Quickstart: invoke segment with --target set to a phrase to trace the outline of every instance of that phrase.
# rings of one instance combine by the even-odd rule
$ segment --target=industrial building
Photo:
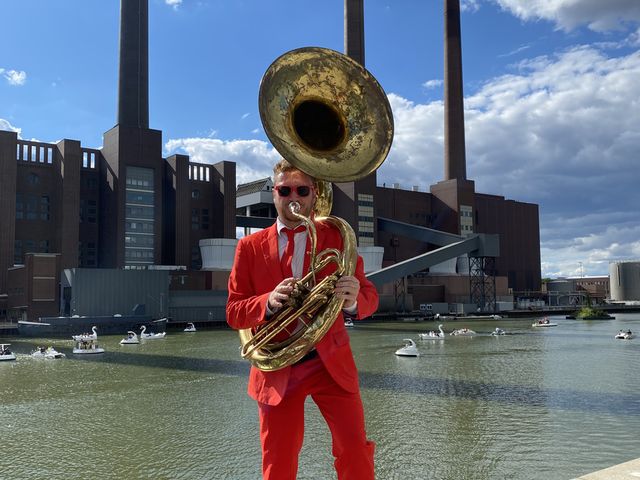
[[[205,292],[224,290],[236,237],[236,226],[268,225],[276,215],[270,201],[270,179],[262,179],[236,188],[235,163],[225,161],[212,165],[192,162],[186,154],[162,158],[162,132],[148,127],[148,0],[121,0],[118,112],[115,126],[105,133],[102,149],[83,147],[79,141],[66,139],[54,144],[20,140],[15,132],[0,131],[0,303],[0,314],[15,321],[66,312],[60,281],[66,269],[128,269],[181,268],[172,273],[164,311],[183,320],[223,321],[219,298]],[[389,266],[436,249],[438,245],[398,234],[379,226],[390,220],[468,238],[482,233],[499,236],[499,253],[480,268],[481,275],[490,278],[493,302],[510,299],[515,291],[540,291],[540,259],[538,206],[475,191],[475,183],[467,178],[465,154],[459,0],[445,0],[445,178],[424,192],[376,185],[376,172],[359,181],[334,185],[334,213],[354,226],[361,252],[373,258],[380,252],[377,268]],[[412,297],[402,308],[423,303],[470,303],[469,275],[479,267],[470,267],[469,257],[461,256],[387,284],[379,290],[394,299]],[[363,0],[345,0],[345,53],[364,65],[364,31]]]
[[[612,262],[609,266],[609,274],[611,294],[610,297],[612,302],[623,302],[627,303],[640,302],[640,261],[629,260],[625,261]]]

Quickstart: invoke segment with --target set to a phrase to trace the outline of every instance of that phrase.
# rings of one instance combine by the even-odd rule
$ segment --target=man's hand
[[[285,279],[279,284],[275,288],[269,295],[267,304],[270,310],[275,313],[278,310],[286,303],[293,289],[296,279],[291,277]]]
[[[357,278],[353,276],[343,276],[338,280],[334,289],[334,293],[345,300],[342,308],[351,308],[356,302],[360,288],[360,284]]]

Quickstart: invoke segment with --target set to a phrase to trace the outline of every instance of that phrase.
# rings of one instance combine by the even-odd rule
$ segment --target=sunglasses
[[[309,195],[313,187],[311,186],[305,185],[293,187],[285,185],[281,185],[272,187],[278,192],[280,197],[287,197],[291,195],[293,189],[295,188],[297,195],[301,197],[305,197]]]

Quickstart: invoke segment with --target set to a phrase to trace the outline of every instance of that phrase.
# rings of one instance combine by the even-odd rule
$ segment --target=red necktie
[[[287,235],[287,242],[285,250],[281,258],[281,267],[284,278],[293,277],[292,266],[292,259],[294,252],[295,244],[294,237],[296,233],[304,232],[307,229],[302,225],[294,229],[284,228],[283,230]]]

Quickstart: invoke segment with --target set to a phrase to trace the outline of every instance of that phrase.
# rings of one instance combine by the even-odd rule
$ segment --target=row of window
[[[151,235],[125,235],[125,247],[141,247],[152,248],[154,245],[154,237]]]
[[[97,200],[90,200],[80,199],[80,223],[97,223]]]
[[[43,195],[43,196],[28,194],[16,193],[16,207],[15,218],[18,220],[50,220],[50,205],[49,196]]]
[[[16,158],[18,161],[22,161],[29,162],[27,161],[49,164],[53,164],[53,147],[48,147],[17,143]]]
[[[208,182],[210,181],[210,166],[204,166],[200,165],[190,164],[189,167],[189,179],[192,180]]]
[[[201,209],[193,208],[192,211],[192,230],[208,230],[210,225],[209,218],[209,209]]]
[[[126,192],[126,203],[129,204],[145,205],[154,206],[154,192],[149,192],[128,190]]]
[[[126,181],[126,185],[128,186],[139,187],[153,187],[153,181],[148,179],[144,179],[138,178],[127,177]]]
[[[152,206],[130,206],[127,203],[126,212],[126,218],[131,219],[153,219],[154,212]]]
[[[125,233],[147,233],[154,234],[154,226],[152,221],[125,221]]]
[[[126,249],[125,250],[125,259],[127,260],[138,261],[153,262],[154,258],[154,254],[153,250]]]
[[[79,242],[79,267],[98,267],[97,255],[97,251],[96,242]]]
[[[83,155],[82,166],[84,168],[95,169],[96,167],[96,154],[95,152],[83,151]]]

